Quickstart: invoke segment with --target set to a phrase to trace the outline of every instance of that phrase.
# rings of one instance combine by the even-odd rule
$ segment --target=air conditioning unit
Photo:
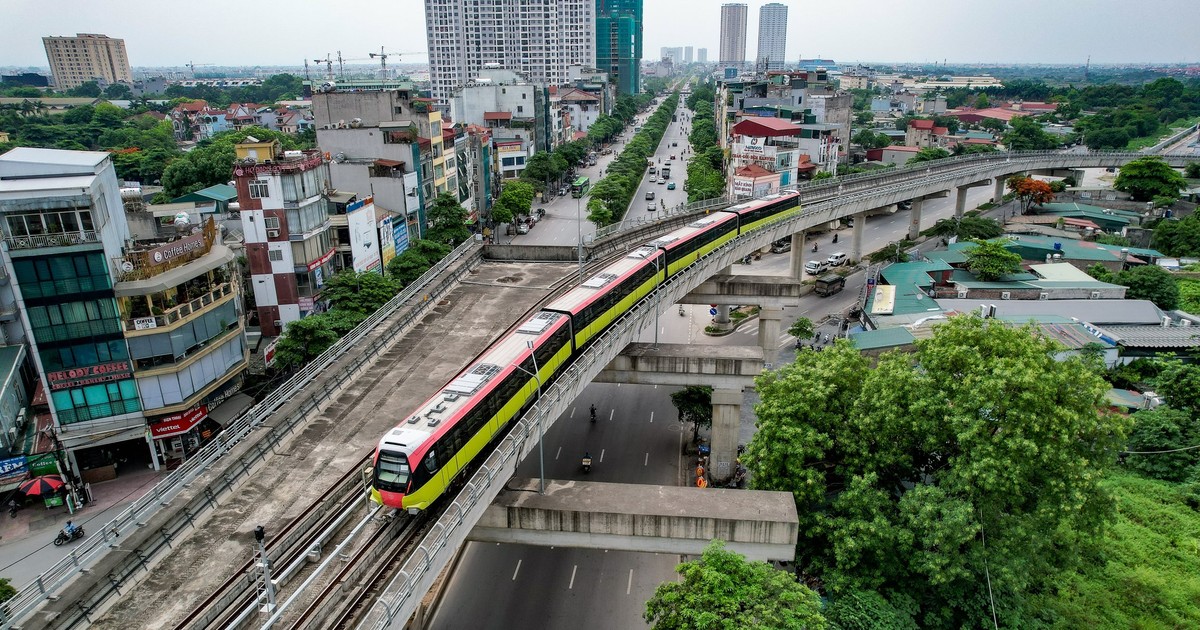
[[[268,238],[278,238],[280,235],[280,230],[274,229],[269,229],[266,231]]]
[[[964,299],[968,298],[969,291],[966,289],[959,289],[957,295],[959,299]]]
[[[1048,292],[1040,292],[1039,295],[1038,299],[1041,300],[1048,300],[1049,296]]]
[[[1092,291],[1090,294],[1089,299],[1100,299],[1101,295],[1102,294],[1098,291]]]
[[[1011,299],[1011,292],[1007,291],[1003,291],[1000,295],[1000,299],[1004,300],[1008,300]]]
[[[283,324],[284,323],[280,320],[274,320],[273,323],[274,327],[278,328],[282,328]]]

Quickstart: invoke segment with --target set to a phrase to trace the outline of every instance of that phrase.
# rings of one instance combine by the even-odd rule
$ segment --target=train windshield
[[[402,453],[397,453],[385,451],[380,451],[378,460],[375,470],[375,475],[378,482],[396,489],[402,489],[407,486],[410,474],[410,470],[406,456]]]

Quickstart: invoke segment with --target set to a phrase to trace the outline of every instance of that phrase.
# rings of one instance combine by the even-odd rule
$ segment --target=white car
[[[837,267],[843,265],[847,261],[848,257],[845,252],[835,252],[828,257],[826,261],[830,267]]]
[[[819,275],[828,269],[828,264],[826,261],[810,260],[805,263],[804,270],[808,275]]]
[[[650,201],[647,206],[647,210],[650,211],[656,211],[657,209],[657,202],[655,201]]]
[[[657,183],[657,179],[656,176],[652,175],[649,178],[649,183]]]

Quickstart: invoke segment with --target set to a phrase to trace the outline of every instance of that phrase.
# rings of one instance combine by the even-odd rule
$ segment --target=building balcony
[[[125,331],[145,331],[169,327],[224,301],[237,293],[236,286],[232,283],[228,282],[215,287],[210,291],[200,295],[174,307],[156,314],[146,314],[140,317],[129,317],[124,321]]]
[[[136,241],[132,249],[126,251],[124,258],[114,260],[116,282],[129,282],[146,280],[205,257],[211,252],[217,240],[218,230],[214,220],[210,217],[199,233],[185,236],[171,240],[159,239]]]
[[[22,236],[5,236],[4,241],[9,251],[30,250],[52,247],[66,247],[100,242],[100,235],[95,231],[77,231],[62,233],[30,235]]]

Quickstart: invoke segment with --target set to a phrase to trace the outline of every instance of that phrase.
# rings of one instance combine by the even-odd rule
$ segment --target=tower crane
[[[334,80],[334,76],[332,68],[333,60],[329,52],[324,59],[313,59],[314,63],[320,64],[324,63],[327,67],[327,80],[331,82]]]
[[[385,80],[388,78],[386,64],[388,56],[393,56],[397,57],[402,55],[423,54],[428,54],[424,51],[416,51],[385,53],[385,47],[381,46],[379,53],[369,53],[370,58],[377,58],[380,60],[381,68],[381,80]]]
[[[196,64],[190,61],[184,65],[189,68],[192,74],[193,80],[195,77],[195,67],[211,66],[215,64],[204,63],[200,64]]]

